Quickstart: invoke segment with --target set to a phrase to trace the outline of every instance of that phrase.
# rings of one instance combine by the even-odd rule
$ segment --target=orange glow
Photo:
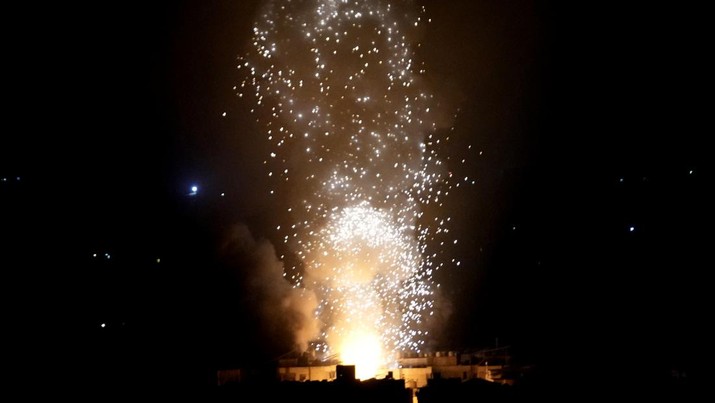
[[[376,331],[368,331],[360,329],[355,329],[347,335],[340,345],[340,353],[342,364],[351,365],[355,365],[356,377],[362,380],[370,379],[376,376],[379,370],[384,364],[384,356],[380,339]]]

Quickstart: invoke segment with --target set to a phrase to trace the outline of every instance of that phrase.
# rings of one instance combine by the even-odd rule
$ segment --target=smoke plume
[[[294,348],[301,352],[307,349],[308,341],[318,336],[319,326],[313,314],[317,306],[317,296],[311,291],[291,286],[284,278],[283,264],[276,255],[273,245],[265,239],[255,239],[246,225],[240,224],[233,227],[223,246],[224,255],[230,256],[233,263],[241,266],[236,268],[240,273],[240,280],[243,284],[242,290],[241,303],[255,314],[256,323],[249,326],[257,326],[260,330],[259,334],[264,335],[271,340],[283,340],[289,335]]]

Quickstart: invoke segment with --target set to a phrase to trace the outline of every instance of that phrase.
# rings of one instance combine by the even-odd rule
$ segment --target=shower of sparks
[[[286,268],[286,275],[296,286],[314,290],[321,300],[315,314],[323,327],[322,336],[311,344],[317,353],[339,354],[346,363],[357,364],[358,375],[371,375],[355,361],[369,361],[373,367],[393,365],[397,352],[419,352],[428,334],[424,320],[433,313],[434,287],[433,272],[441,267],[438,251],[430,251],[427,245],[448,232],[449,217],[424,216],[425,205],[439,206],[455,183],[443,168],[435,147],[440,144],[430,106],[433,98],[421,80],[426,71],[414,59],[418,32],[426,21],[425,11],[381,1],[347,0],[269,1],[254,24],[251,50],[238,61],[245,80],[235,88],[239,97],[247,99],[271,147],[264,163],[272,185],[269,193],[282,202],[292,220],[276,228],[287,249],[297,256],[299,264]]]

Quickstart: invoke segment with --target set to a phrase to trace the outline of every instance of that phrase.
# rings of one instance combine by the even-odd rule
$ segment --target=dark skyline
[[[457,146],[474,145],[465,170],[479,182],[448,202],[460,217],[456,226],[464,268],[436,274],[452,312],[433,348],[470,348],[499,341],[512,344],[524,358],[552,368],[573,367],[594,376],[611,365],[594,359],[623,361],[645,381],[677,369],[694,370],[700,362],[706,318],[705,185],[711,178],[703,140],[708,126],[702,97],[709,90],[705,14],[703,10],[629,5],[622,8],[468,1],[453,3],[427,2],[427,13],[433,18],[419,50],[446,110],[459,111],[451,124]],[[150,376],[156,367],[173,367],[163,375],[200,384],[213,367],[266,359],[288,344],[279,330],[251,331],[261,316],[247,301],[250,258],[220,249],[232,227],[243,222],[257,239],[271,237],[272,206],[263,196],[261,133],[236,100],[232,89],[240,80],[235,70],[236,57],[245,52],[257,2],[187,2],[146,6],[100,5],[93,9],[13,7],[14,23],[4,29],[9,91],[0,167],[4,242],[2,263],[7,277],[4,309],[12,342],[18,346],[18,368],[38,368],[60,357],[76,356],[88,373],[94,364],[136,380]],[[192,184],[200,187],[195,197],[188,195]]]

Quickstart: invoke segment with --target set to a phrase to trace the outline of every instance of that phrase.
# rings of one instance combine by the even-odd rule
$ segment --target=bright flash
[[[379,370],[385,366],[384,357],[385,355],[382,350],[382,343],[378,334],[374,332],[357,329],[349,333],[339,345],[338,349],[343,364],[351,365],[355,365],[356,377],[362,380],[369,379],[375,377]]]

